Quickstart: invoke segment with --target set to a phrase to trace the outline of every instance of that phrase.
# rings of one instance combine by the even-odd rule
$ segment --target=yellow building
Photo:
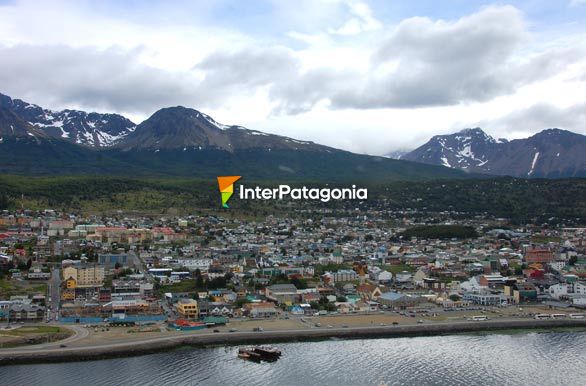
[[[77,287],[95,287],[102,286],[104,281],[105,276],[105,272],[103,267],[92,267],[88,268],[78,269],[77,274]]]
[[[197,319],[199,315],[199,311],[197,301],[192,299],[180,299],[175,306],[177,310],[183,318],[190,319]]]
[[[69,267],[63,268],[63,279],[65,280],[74,279],[77,287],[97,287],[102,286],[105,276],[105,272],[103,267],[93,267],[81,268]]]
[[[77,269],[74,267],[73,267],[70,266],[63,269],[63,279],[66,280],[70,278],[73,278],[77,283]]]
[[[74,301],[75,299],[75,289],[73,288],[63,288],[61,292],[61,300],[64,301]]]
[[[68,289],[75,289],[77,285],[77,283],[75,279],[71,277],[65,280],[66,286],[64,286]]]

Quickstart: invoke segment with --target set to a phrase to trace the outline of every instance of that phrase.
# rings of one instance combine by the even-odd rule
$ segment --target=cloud
[[[382,26],[381,22],[374,17],[368,4],[360,1],[347,1],[346,4],[352,17],[341,26],[338,28],[331,28],[327,31],[332,34],[343,35],[355,35],[361,33],[361,32],[377,30],[383,27]]]
[[[523,109],[517,110],[513,112],[497,118],[478,122],[478,126],[485,127],[496,136],[500,137],[519,138],[526,137],[548,128],[558,128],[586,134],[586,103],[580,103],[565,107],[560,107],[552,105],[548,103],[538,103]]]
[[[570,5],[572,7],[582,6],[586,6],[586,0],[571,0]]]
[[[439,21],[418,17],[407,19],[398,24],[372,55],[370,70],[366,72],[350,71],[324,71],[316,68],[284,84],[277,85],[272,94],[279,102],[279,111],[293,114],[310,110],[319,101],[328,100],[333,109],[344,109],[409,108],[458,105],[463,103],[484,102],[499,96],[513,93],[520,87],[553,76],[583,56],[582,52],[572,49],[555,49],[521,59],[517,56],[527,35],[524,21],[519,11],[511,6],[486,8],[476,13],[453,22]]]
[[[0,47],[0,81],[2,92],[47,106],[61,106],[74,105],[99,109],[127,112],[137,112],[152,111],[163,106],[188,102],[200,102],[204,97],[193,90],[193,86],[198,84],[198,80],[193,74],[185,73],[169,72],[140,63],[138,59],[141,49],[123,50],[118,48],[98,49],[89,47],[75,48],[64,46],[44,46],[18,45],[11,47]]]
[[[524,65],[532,67],[532,76],[525,75],[519,80],[519,74],[525,74],[521,69],[522,65],[515,62],[513,56],[526,35],[523,19],[517,9],[507,6],[488,8],[454,22],[434,21],[428,18],[416,17],[402,21],[376,51],[373,57],[373,76],[354,92],[344,92],[333,96],[332,101],[335,107],[373,108],[394,107],[437,106],[489,100],[496,96],[512,92],[521,85],[545,76],[529,63]],[[390,66],[393,70],[385,71],[385,66]]]
[[[296,77],[301,64],[292,50],[282,47],[273,47],[269,48],[251,48],[234,52],[217,52],[207,57],[194,67],[204,72],[205,78],[201,85],[202,88],[210,89],[222,89],[229,91],[233,88],[262,86],[282,81],[290,77]]]

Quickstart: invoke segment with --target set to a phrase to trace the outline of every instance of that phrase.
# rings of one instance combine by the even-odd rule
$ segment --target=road
[[[52,271],[52,275],[49,284],[49,292],[51,300],[49,304],[51,308],[48,312],[48,319],[51,321],[56,321],[59,310],[60,298],[60,281],[61,283],[60,274],[60,269],[56,265]]]
[[[459,322],[442,322],[430,324],[422,324],[391,326],[377,326],[338,328],[322,328],[274,330],[259,332],[244,331],[240,332],[200,333],[191,333],[133,341],[108,342],[104,344],[64,348],[56,347],[64,342],[57,342],[48,346],[40,345],[16,349],[0,350],[0,364],[8,364],[17,359],[41,360],[50,360],[56,358],[67,360],[95,358],[127,354],[138,354],[163,350],[182,345],[193,344],[205,345],[218,344],[234,344],[322,338],[332,337],[347,338],[363,338],[401,336],[437,335],[448,333],[500,330],[504,329],[523,328],[586,327],[586,320],[536,320],[532,319],[520,320],[507,319],[476,322],[465,321]],[[80,334],[70,338],[69,342],[83,339],[82,332],[75,329]]]

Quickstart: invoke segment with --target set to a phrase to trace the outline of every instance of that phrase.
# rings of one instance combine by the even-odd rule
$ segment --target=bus
[[[567,317],[567,315],[562,313],[557,313],[559,314],[551,314],[551,318],[554,319],[562,319]]]
[[[488,320],[488,317],[484,315],[479,315],[481,316],[471,316],[473,317],[469,320],[476,321],[483,321]]]
[[[534,317],[534,319],[539,319],[537,320],[544,319],[549,319],[551,318],[550,314],[536,314]]]
[[[571,314],[568,316],[572,319],[585,319],[586,317],[584,314]]]

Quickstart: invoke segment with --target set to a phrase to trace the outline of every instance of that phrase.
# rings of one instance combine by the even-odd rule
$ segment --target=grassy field
[[[54,326],[25,326],[13,329],[0,330],[0,348],[7,348],[38,344],[62,340],[67,338],[74,333],[70,330],[65,328]]]
[[[542,243],[547,243],[551,242],[556,243],[560,243],[562,238],[554,236],[532,235],[531,240],[532,242],[541,244]]]
[[[12,296],[21,295],[29,295],[38,293],[42,294],[46,294],[47,288],[47,284],[43,283],[32,283],[27,281],[23,281],[0,279],[0,299],[8,299]]]
[[[15,329],[11,330],[4,330],[0,332],[0,335],[17,336],[28,336],[42,334],[70,333],[70,331],[66,329],[60,327],[54,326],[26,326]]]

